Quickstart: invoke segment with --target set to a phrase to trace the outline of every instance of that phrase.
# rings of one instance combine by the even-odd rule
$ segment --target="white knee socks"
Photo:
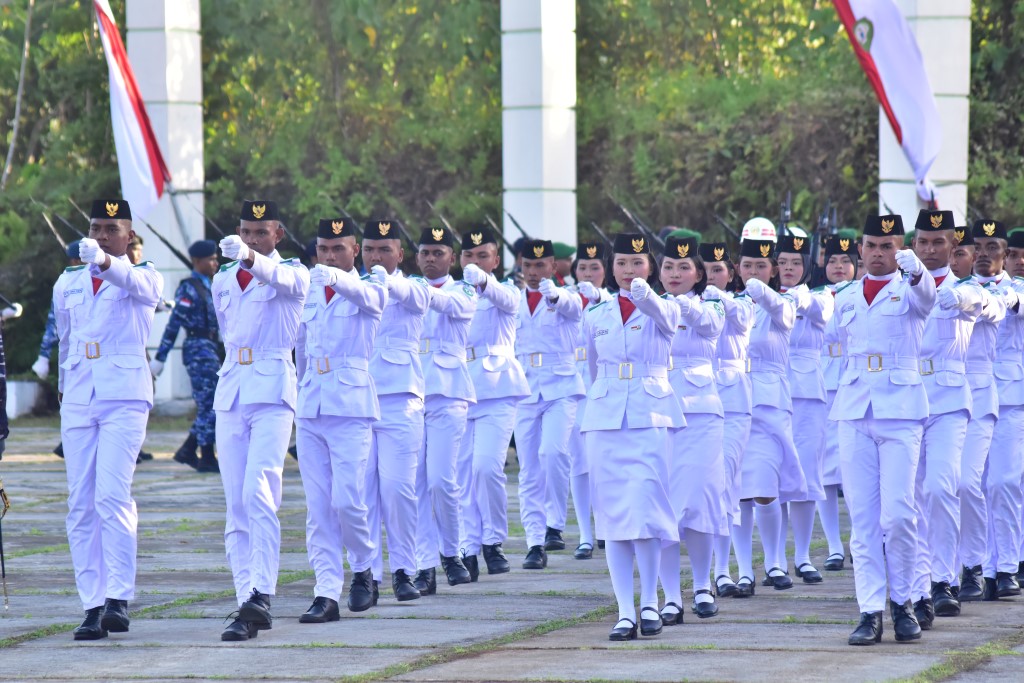
[[[784,568],[780,563],[779,543],[781,519],[781,509],[778,499],[767,505],[755,504],[755,519],[761,538],[764,554],[764,564],[766,572],[774,567]]]
[[[801,502],[790,502],[789,507],[794,539],[794,568],[810,561],[809,553],[816,505],[815,501],[803,501]]]
[[[591,497],[589,472],[571,477],[570,484],[572,498],[580,533],[580,545],[586,543],[594,547],[594,540],[591,522]]]
[[[738,566],[738,577],[747,577],[753,580],[755,577],[752,562],[753,507],[753,501],[747,501],[739,502],[740,510],[739,523],[734,525],[732,529],[732,540]]]
[[[711,589],[711,583],[710,574],[712,558],[713,541],[714,537],[712,534],[700,532],[687,528],[684,532],[684,539],[691,565],[693,577],[693,590]],[[710,595],[694,596],[699,601],[714,601]]]
[[[829,555],[837,554],[845,556],[845,552],[841,538],[839,518],[838,485],[826,485],[824,488],[826,497],[824,501],[817,501],[817,508],[823,530],[828,543]]]
[[[614,592],[618,605],[619,619],[627,618],[636,623],[636,611],[634,606],[633,567],[634,550],[632,541],[618,541],[606,540],[606,558]]]
[[[641,609],[650,607],[657,611],[658,607],[658,599],[657,588],[661,554],[661,539],[648,539],[634,540],[633,545],[637,563],[638,572],[640,577],[641,595],[640,605]]]

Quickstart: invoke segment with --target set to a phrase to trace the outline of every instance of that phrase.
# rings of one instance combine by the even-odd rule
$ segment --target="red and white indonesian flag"
[[[165,184],[170,176],[157,142],[123,42],[114,19],[108,0],[94,0],[94,5],[109,72],[109,84],[111,99],[111,116],[123,196],[130,204],[134,215],[145,218],[162,196]]]
[[[928,173],[941,148],[942,132],[939,114],[918,44],[906,21],[893,0],[833,0],[857,57],[875,92],[882,108],[914,172],[919,196],[925,201],[932,200],[934,186],[928,178]]]

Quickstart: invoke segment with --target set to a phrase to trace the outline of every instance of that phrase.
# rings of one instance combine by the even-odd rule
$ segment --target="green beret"
[[[560,242],[553,242],[553,254],[556,259],[571,259],[575,256],[576,252],[575,248],[567,244]]]

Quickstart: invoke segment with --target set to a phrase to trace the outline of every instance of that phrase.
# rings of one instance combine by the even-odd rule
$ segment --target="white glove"
[[[808,289],[805,285],[800,285],[800,286],[787,290],[787,294],[792,298],[798,309],[806,308],[810,302],[810,293]]]
[[[946,310],[950,310],[956,308],[960,305],[962,297],[955,288],[949,287],[940,287],[937,292],[936,297],[936,301],[941,309]]]
[[[370,274],[370,280],[373,282],[386,287],[389,279],[389,275],[384,267],[378,264],[371,267]]]
[[[652,290],[648,283],[643,278],[634,278],[631,282],[630,290],[631,296],[634,301],[645,301],[651,294]]]
[[[540,283],[538,289],[545,299],[550,300],[557,300],[560,295],[560,289],[553,280],[545,278]]]
[[[752,276],[745,284],[745,292],[755,300],[764,295],[768,291],[769,287],[764,282]]]
[[[1008,288],[1002,291],[1007,308],[1013,309],[1020,300],[1019,294],[1013,288]]]
[[[39,356],[36,361],[31,367],[33,371],[41,380],[45,380],[49,374],[49,358],[43,356]]]
[[[165,363],[153,358],[149,364],[152,376],[155,378],[159,376],[164,368]]]
[[[601,296],[599,290],[591,282],[583,281],[578,284],[578,293],[592,303],[601,301]]]
[[[897,252],[895,257],[898,265],[901,269],[915,278],[921,275],[924,271],[924,264],[911,249],[902,249]]]
[[[339,268],[334,268],[318,263],[309,271],[309,284],[315,287],[331,287],[337,284],[340,280],[351,278],[350,274]]]
[[[716,299],[721,300],[725,298],[723,292],[715,286],[711,285],[707,285],[704,290],[703,295],[703,299],[707,300],[712,299]]]
[[[680,309],[682,315],[685,316],[690,313],[694,305],[694,299],[685,293],[674,297]]]
[[[85,263],[98,265],[102,265],[106,262],[107,256],[105,252],[100,248],[97,241],[89,238],[84,238],[80,241],[79,252],[79,258]]]
[[[252,253],[248,246],[236,235],[231,235],[222,239],[219,244],[220,249],[224,257],[230,260],[248,261],[252,255]]]
[[[19,303],[15,303],[11,306],[3,309],[0,313],[0,319],[6,320],[8,319],[20,317],[23,312],[23,306]]]
[[[475,264],[468,264],[463,270],[463,279],[469,284],[475,287],[486,283],[489,275],[486,273]]]

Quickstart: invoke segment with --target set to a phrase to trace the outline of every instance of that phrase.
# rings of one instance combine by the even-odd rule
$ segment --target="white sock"
[[[658,611],[658,597],[657,588],[661,554],[661,540],[654,538],[634,540],[633,545],[637,563],[638,572],[640,577],[641,597],[640,603],[641,609],[650,607]]]
[[[731,577],[729,563],[731,547],[731,537],[727,535],[716,535],[713,540],[715,576],[725,575]]]
[[[837,554],[845,556],[845,552],[840,534],[838,489],[839,485],[826,485],[824,488],[826,497],[824,501],[817,501],[817,509],[823,531],[828,543],[829,555]]]
[[[692,570],[693,591],[711,588],[711,580],[710,576],[714,536],[708,533],[700,532],[687,528],[684,532],[684,539]],[[695,597],[710,598],[706,594]]]
[[[779,543],[778,541],[777,561],[768,566],[778,566],[784,570],[788,570],[787,544],[787,540],[790,523],[790,509],[789,504],[779,504],[780,516]]]
[[[765,568],[766,572],[774,567],[781,567],[777,564],[779,556],[778,544],[779,540],[779,527],[781,523],[781,509],[777,499],[768,505],[755,504],[755,518],[762,543],[765,560]]]
[[[738,579],[745,576],[753,580],[755,577],[752,562],[753,502],[748,500],[739,502],[740,510],[739,523],[734,525],[732,529],[732,540],[738,566]]]
[[[627,618],[636,623],[636,611],[634,605],[633,561],[634,557],[633,543],[629,541],[618,541],[606,540],[606,560],[608,565],[614,593],[618,604],[619,619]]]
[[[673,543],[661,549],[661,554],[659,572],[659,577],[665,597],[665,604],[673,602],[677,605],[682,605],[682,600],[680,574],[681,564],[679,543]]]
[[[789,507],[794,539],[794,567],[806,563],[810,563],[809,553],[816,506],[815,501],[803,501],[801,502],[790,502]]]
[[[576,514],[580,535],[579,545],[586,543],[593,547],[594,541],[591,520],[591,498],[589,472],[571,477],[570,485],[574,509]]]

